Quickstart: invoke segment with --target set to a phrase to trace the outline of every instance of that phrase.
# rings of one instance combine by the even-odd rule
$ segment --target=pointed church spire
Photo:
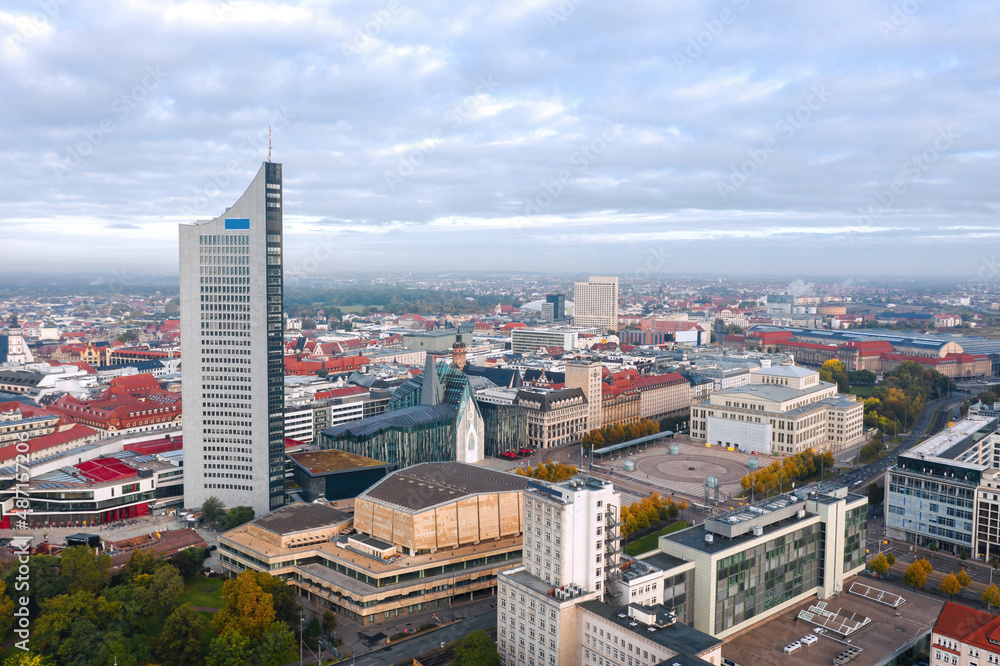
[[[433,355],[427,353],[425,367],[423,375],[423,379],[421,401],[421,405],[437,405],[443,402],[443,388],[439,382],[436,370],[436,364]]]

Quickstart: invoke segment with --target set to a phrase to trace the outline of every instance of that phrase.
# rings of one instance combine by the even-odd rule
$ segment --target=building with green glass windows
[[[391,469],[401,469],[418,463],[448,461],[474,463],[483,460],[485,439],[483,416],[473,396],[468,377],[452,365],[436,362],[429,355],[424,372],[398,387],[383,414],[336,426],[323,431],[319,445],[325,449],[338,449],[388,463]]]
[[[841,591],[844,579],[864,570],[867,509],[867,497],[848,493],[847,488],[816,487],[781,495],[710,518],[702,524],[659,538],[659,550],[682,563],[687,577],[692,577],[687,612],[692,614],[694,628],[720,638],[733,634],[766,617],[782,611],[814,595],[824,599]],[[675,571],[665,570],[664,577],[673,576]]]

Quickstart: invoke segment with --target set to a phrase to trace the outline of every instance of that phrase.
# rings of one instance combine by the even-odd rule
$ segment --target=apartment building
[[[671,373],[662,375],[644,375],[632,379],[632,383],[638,390],[640,394],[640,418],[656,420],[667,417],[688,413],[691,405],[691,386],[689,381],[677,373]]]
[[[573,360],[565,363],[565,384],[567,388],[578,388],[583,390],[589,407],[588,422],[586,427],[588,431],[602,427],[602,363],[598,360]]]

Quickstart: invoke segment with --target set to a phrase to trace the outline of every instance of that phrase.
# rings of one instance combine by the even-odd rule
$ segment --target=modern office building
[[[561,348],[568,351],[576,350],[580,328],[570,327],[553,326],[548,327],[513,329],[511,333],[511,351],[515,353],[531,354],[539,349],[552,348]]]
[[[618,330],[618,303],[619,281],[617,277],[597,276],[591,276],[587,282],[576,282],[574,288],[574,323],[578,326],[585,326],[596,327],[600,333],[614,332]]]
[[[657,564],[664,578],[693,577],[692,593],[685,601],[693,606],[693,628],[723,639],[766,617],[782,611],[814,595],[824,599],[842,591],[844,579],[864,570],[867,515],[867,496],[848,494],[848,488],[813,487],[784,494],[707,519],[705,523],[659,538],[659,552],[649,557],[640,555],[640,560]],[[675,566],[656,561],[664,555],[674,558]]]
[[[863,436],[863,403],[852,396],[838,394],[836,384],[820,381],[816,371],[794,366],[775,366],[750,373],[751,384],[712,393],[708,400],[690,405],[691,437],[713,445],[737,448],[746,452],[792,454],[810,449],[835,451],[860,442]]]
[[[551,305],[551,321],[562,321],[566,318],[565,311],[565,294],[547,294],[543,306],[547,305]]]
[[[187,507],[200,507],[207,497],[216,496],[228,506],[247,505],[261,516],[285,503],[284,468],[284,405],[282,243],[282,164],[264,163],[247,190],[234,205],[217,218],[180,227],[180,288],[184,402],[189,406],[184,416],[185,502]]]
[[[964,551],[976,558],[981,554],[1000,554],[1000,543],[997,539],[997,496],[1000,492],[995,474],[1000,465],[1000,439],[995,435],[999,423],[995,417],[982,415],[968,417],[899,456],[895,465],[886,471],[886,528],[888,537],[923,546],[934,544],[941,550],[957,554]]]

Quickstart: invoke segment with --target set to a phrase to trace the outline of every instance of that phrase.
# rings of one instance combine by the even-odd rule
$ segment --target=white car
[[[791,653],[797,650],[801,647],[801,643],[799,641],[795,641],[784,648],[784,653]]]
[[[814,644],[818,640],[817,636],[812,634],[808,634],[801,638],[800,642],[808,646]]]

